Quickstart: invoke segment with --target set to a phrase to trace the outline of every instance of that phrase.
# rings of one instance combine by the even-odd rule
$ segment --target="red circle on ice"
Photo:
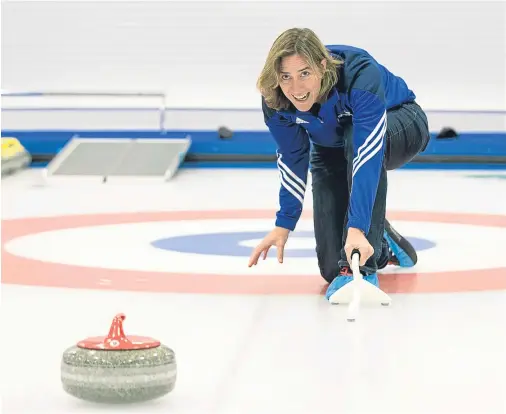
[[[205,274],[137,271],[78,266],[40,261],[13,255],[4,249],[7,242],[16,238],[41,232],[101,225],[180,220],[225,219],[272,219],[275,213],[270,210],[220,210],[216,211],[179,211],[99,214],[15,219],[2,221],[2,282],[8,284],[89,289],[216,294],[323,294],[327,285],[319,274],[297,275],[236,275],[213,273]],[[379,274],[380,286],[386,293],[424,293],[499,290],[506,289],[506,267],[438,272]],[[506,216],[481,214],[428,212],[393,211],[388,213],[388,219],[396,220],[474,225],[484,227],[506,227]],[[104,286],[99,282],[106,278],[111,282]],[[303,217],[310,217],[310,212],[305,212]]]

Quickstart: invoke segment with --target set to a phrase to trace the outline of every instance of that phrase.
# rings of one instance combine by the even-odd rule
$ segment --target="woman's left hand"
[[[360,266],[364,266],[367,261],[374,253],[374,249],[368,241],[363,232],[359,229],[350,227],[348,230],[347,237],[345,245],[345,250],[348,262],[351,267],[351,254],[354,249],[358,249],[360,253]]]

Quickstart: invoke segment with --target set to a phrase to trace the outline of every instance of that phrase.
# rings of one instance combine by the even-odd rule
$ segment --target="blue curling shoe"
[[[397,265],[401,267],[413,267],[417,262],[417,254],[413,246],[393,228],[389,222],[385,219],[385,224],[384,237],[388,244],[391,251],[389,262],[389,264]]]
[[[369,282],[375,286],[379,288],[379,282],[378,277],[376,273],[375,273],[373,274],[372,274],[364,276],[364,280],[368,281]]]
[[[353,276],[351,270],[347,267],[343,267],[340,272],[338,276],[331,282],[327,289],[325,297],[328,301],[332,295],[341,288],[353,280]],[[365,280],[379,288],[379,282],[378,277],[376,273],[364,276],[364,280]]]

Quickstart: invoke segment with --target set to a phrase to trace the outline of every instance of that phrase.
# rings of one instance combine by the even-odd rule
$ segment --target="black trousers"
[[[313,145],[310,158],[312,181],[314,227],[317,259],[321,274],[326,281],[331,282],[339,273],[341,267],[348,266],[344,249],[347,234],[346,227],[353,157],[353,126],[351,122],[345,129],[344,138],[345,146],[341,148],[332,148]],[[386,211],[387,186],[387,171],[396,169],[406,164],[426,148],[430,138],[427,116],[419,105],[414,102],[405,104],[387,111],[387,123],[385,156],[373,209],[370,231],[366,236],[375,252],[361,269],[364,274],[371,274],[384,267],[388,261],[388,245],[384,237],[384,227]]]

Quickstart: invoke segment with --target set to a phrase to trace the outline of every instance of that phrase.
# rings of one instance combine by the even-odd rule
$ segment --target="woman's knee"
[[[323,279],[329,283],[331,283],[339,273],[340,269],[337,262],[332,264],[326,264],[319,262],[319,264],[320,274]]]
[[[387,137],[385,157],[386,170],[395,170],[409,163],[419,154],[425,150],[430,140],[430,134],[426,116],[422,109],[418,107],[412,112],[413,118],[409,121],[405,121],[401,130],[396,131],[391,135]]]

